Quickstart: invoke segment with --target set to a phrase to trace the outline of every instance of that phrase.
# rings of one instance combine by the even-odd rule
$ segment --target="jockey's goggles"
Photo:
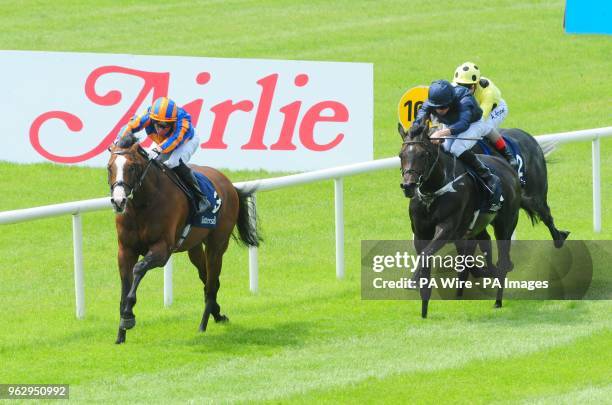
[[[172,122],[168,122],[152,120],[153,124],[154,125],[163,129],[171,127],[173,123]]]
[[[476,84],[474,83],[458,83],[456,84],[465,88],[470,89]]]

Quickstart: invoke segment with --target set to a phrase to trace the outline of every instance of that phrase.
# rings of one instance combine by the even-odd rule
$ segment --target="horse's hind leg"
[[[561,248],[569,235],[570,232],[557,229],[550,211],[550,209],[545,200],[544,200],[540,207],[536,208],[536,212],[542,221],[547,227],[554,241],[554,246],[557,248]]]
[[[217,296],[220,286],[220,282],[219,278],[221,270],[223,254],[227,248],[228,240],[220,245],[211,240],[206,246],[205,254],[206,264],[206,280],[204,289],[205,291],[205,308],[200,327],[200,331],[204,332],[206,330],[209,318],[212,313],[215,322],[225,322],[229,320],[226,316],[220,313],[220,306],[217,302]]]
[[[204,286],[204,295],[206,298],[207,272],[207,262],[205,253],[202,245],[197,245],[188,251],[189,258],[191,262],[198,270],[199,277],[202,282]],[[205,308],[200,325],[199,330],[203,332],[206,330],[207,325],[211,312]]]

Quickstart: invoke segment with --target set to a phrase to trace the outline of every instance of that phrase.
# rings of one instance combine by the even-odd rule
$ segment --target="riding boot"
[[[491,196],[494,194],[496,186],[500,181],[498,177],[490,171],[490,169],[481,162],[472,151],[466,150],[458,157],[463,163],[473,168],[478,175],[480,177]]]
[[[500,151],[500,152],[508,162],[512,168],[516,171],[518,170],[518,163],[516,159],[512,153],[506,145],[502,151]]]
[[[208,210],[212,206],[208,200],[201,190],[198,182],[192,170],[181,160],[178,166],[173,169],[186,184],[191,188],[195,195],[196,199],[197,206],[196,215],[201,215]]]
[[[509,149],[505,141],[502,136],[497,129],[493,127],[490,132],[486,137],[491,140],[495,147],[500,153],[506,159],[510,165],[514,170],[518,170],[518,163],[516,159],[512,153]]]

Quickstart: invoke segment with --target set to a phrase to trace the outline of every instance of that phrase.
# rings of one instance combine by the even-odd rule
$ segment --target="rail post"
[[[344,226],[343,203],[343,177],[334,178],[335,194],[335,225],[336,247],[336,275],[338,279],[344,279]]]
[[[252,293],[258,293],[258,248],[255,246],[249,246],[249,288]],[[256,203],[256,197],[253,193],[249,198],[250,200],[247,209],[252,210],[250,213],[250,220],[254,222],[251,223],[256,227],[256,214],[257,210]]]
[[[78,212],[72,215],[73,243],[74,273],[75,288],[76,308],[76,315],[77,319],[83,319],[85,315],[84,277],[83,265],[82,240],[82,223],[81,214]]]
[[[601,186],[600,141],[599,137],[595,137],[592,142],[592,169],[593,185],[592,183],[593,191],[593,222],[594,232],[601,233]]]
[[[172,305],[173,301],[173,283],[172,276],[173,268],[172,255],[168,260],[164,267],[164,288],[163,286],[164,294],[164,305],[167,309]]]

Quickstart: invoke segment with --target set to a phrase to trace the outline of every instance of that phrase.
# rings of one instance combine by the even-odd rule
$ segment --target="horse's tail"
[[[544,141],[540,143],[539,144],[545,157],[546,158],[547,158],[557,149],[558,145],[558,141]]]
[[[235,240],[247,246],[252,246],[257,247],[263,239],[262,238],[258,231],[256,209],[254,201],[250,197],[257,189],[242,190],[237,188],[236,189],[239,199],[239,209],[237,225],[238,233],[238,237],[234,234],[232,235]]]
[[[538,224],[539,219],[537,211],[537,205],[538,203],[536,199],[532,197],[528,197],[523,195],[521,199],[521,207],[527,214],[531,221],[532,225]]]

